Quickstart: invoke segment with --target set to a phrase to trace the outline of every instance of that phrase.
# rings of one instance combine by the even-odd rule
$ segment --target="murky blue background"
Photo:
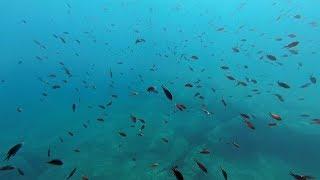
[[[244,180],[263,179],[292,179],[289,171],[319,177],[320,156],[319,125],[311,124],[312,120],[320,117],[318,106],[320,99],[318,82],[304,89],[299,86],[310,82],[309,76],[319,77],[319,55],[320,37],[318,24],[320,16],[318,12],[320,2],[315,0],[304,1],[290,0],[271,1],[241,0],[230,1],[208,0],[201,1],[189,0],[165,0],[155,1],[141,0],[105,1],[64,0],[48,1],[32,0],[28,1],[2,0],[0,15],[0,81],[0,147],[1,158],[15,144],[25,142],[22,148],[10,162],[1,161],[0,166],[11,164],[24,170],[26,176],[19,176],[16,171],[0,171],[0,179],[65,179],[73,168],[78,167],[73,179],[80,179],[84,174],[91,179],[175,179],[169,168],[176,165],[187,179],[223,179],[219,166],[226,170],[230,179]],[[144,137],[137,136],[142,122],[137,122],[135,127],[131,127],[130,113],[145,120]],[[248,129],[240,117],[240,113],[255,115],[250,121],[256,126],[255,130]],[[275,127],[269,127],[268,123],[277,121],[270,119],[269,112],[280,114],[283,120]],[[241,81],[256,79],[257,83],[247,82],[247,86],[236,86],[237,82],[226,79],[226,75],[230,75]],[[168,101],[161,90],[162,83],[173,93],[174,102]],[[46,162],[54,157],[65,161],[62,167],[49,166]],[[293,54],[283,47],[293,41],[300,41],[299,45],[293,49],[299,53]],[[205,164],[209,172],[206,176],[195,164],[194,158]],[[187,105],[187,110],[179,113],[174,106],[175,102]],[[277,81],[287,82],[292,88],[285,89],[278,86]],[[68,77],[59,62],[63,62],[73,75]],[[160,93],[155,94],[145,91],[150,86],[155,86]],[[204,148],[210,149],[211,155],[205,155],[198,153]],[[201,110],[204,106],[214,114],[209,117]],[[266,58],[267,53],[277,57],[277,61],[271,61]],[[97,105],[105,105],[112,100],[112,105],[103,110]],[[281,94],[285,102],[280,102],[273,94]],[[185,88],[186,83],[194,83],[194,88]],[[77,103],[76,112],[72,112],[72,103]],[[127,137],[120,137],[118,131],[126,132]],[[203,96],[203,100],[193,96],[198,92]],[[239,150],[232,145],[233,140],[240,145]],[[135,44],[136,40],[143,38],[146,42]],[[61,89],[51,89],[54,84],[59,84]],[[47,151],[50,146],[52,156],[47,158]],[[159,163],[159,167],[151,168],[152,163]],[[160,138],[167,138],[170,143],[164,143]],[[221,99],[226,101],[227,107],[222,106]],[[220,66],[228,66],[230,70],[223,70]],[[295,34],[296,38],[289,38],[288,34]],[[64,38],[64,43],[53,35]],[[232,52],[236,46],[241,52]],[[73,132],[74,137],[68,136],[68,131]],[[197,56],[199,60],[192,60],[191,56]],[[38,45],[33,41],[40,42],[45,48]],[[108,76],[111,68],[113,77]],[[306,113],[310,117],[300,117]],[[102,117],[104,122],[96,121]],[[136,97],[131,94],[138,91]],[[16,112],[20,106],[22,112]],[[45,98],[42,93],[49,94]],[[89,128],[83,127],[84,122]],[[48,76],[54,74],[55,78]]]

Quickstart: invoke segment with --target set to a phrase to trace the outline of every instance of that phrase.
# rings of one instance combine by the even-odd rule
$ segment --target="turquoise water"
[[[304,1],[290,0],[271,1],[267,0],[202,1],[188,0],[172,0],[150,1],[146,0],[100,1],[67,0],[47,1],[33,0],[27,1],[3,0],[0,13],[1,55],[0,70],[0,143],[1,159],[4,159],[9,149],[22,141],[23,147],[8,161],[1,160],[0,167],[11,165],[24,171],[24,176],[20,175],[16,170],[0,171],[0,179],[10,180],[21,179],[66,179],[72,169],[78,168],[70,179],[81,179],[84,175],[93,180],[116,179],[140,180],[145,179],[175,179],[171,169],[175,165],[186,179],[224,179],[220,167],[228,173],[228,179],[245,180],[273,180],[294,179],[289,173],[319,177],[320,125],[312,121],[320,117],[318,106],[320,99],[318,82],[313,82],[310,77],[319,78],[319,58],[320,35],[318,26],[320,15],[318,11],[320,2],[315,0]],[[164,95],[162,84],[174,95],[172,102]],[[53,159],[63,160],[63,166],[56,166],[46,163]],[[194,161],[202,162],[209,171],[206,175]],[[269,113],[280,115],[282,120],[278,121],[271,118]],[[186,110],[180,112],[176,104],[186,105]],[[277,81],[287,83],[291,88],[280,87]],[[284,47],[293,42],[300,42],[296,47]],[[158,93],[146,92],[153,85]],[[255,126],[254,130],[245,125],[249,121]],[[131,121],[131,115],[144,120]],[[250,119],[242,118],[240,113],[249,115]],[[210,154],[199,153],[207,148]],[[231,80],[226,77],[231,75],[236,80]],[[274,95],[281,95],[283,102]],[[125,133],[126,137],[121,136],[119,132]],[[187,82],[194,87],[186,87]],[[53,89],[56,84],[61,88]],[[75,104],[75,113],[71,108]],[[278,124],[272,127],[269,123]]]

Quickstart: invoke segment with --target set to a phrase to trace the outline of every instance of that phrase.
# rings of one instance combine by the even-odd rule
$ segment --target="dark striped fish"
[[[67,178],[66,177],[67,180],[71,178],[75,173],[77,169],[78,168],[74,168],[69,174]]]
[[[178,167],[174,167],[171,169],[173,172],[173,173],[175,176],[177,180],[184,180],[184,178],[182,174],[177,168]]]
[[[164,86],[162,84],[161,88],[162,86],[163,91],[167,98],[171,101],[173,100],[173,96],[169,90]]]
[[[18,174],[22,176],[24,176],[24,173],[22,169],[18,168],[17,167]]]
[[[228,178],[227,172],[221,167],[220,168],[222,173],[225,180],[229,179]]]
[[[46,163],[54,165],[59,166],[63,165],[63,162],[61,160],[57,159],[54,159],[49,161]]]
[[[10,160],[10,158],[16,155],[16,154],[21,148],[23,144],[24,143],[21,143],[14,145],[12,148],[11,147],[7,153],[5,160]]]
[[[198,166],[204,173],[208,173],[207,169],[204,164],[196,160],[194,160]]]

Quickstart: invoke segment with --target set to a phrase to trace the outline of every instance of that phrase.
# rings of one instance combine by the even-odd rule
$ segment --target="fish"
[[[141,123],[145,124],[145,120],[140,118],[138,119]]]
[[[227,66],[221,66],[220,68],[224,70],[228,70],[230,68]]]
[[[70,136],[74,136],[74,134],[73,133],[69,131],[68,133]]]
[[[284,98],[279,94],[272,94],[275,96],[280,100],[278,101],[284,102]]]
[[[131,91],[131,96],[135,96],[139,95],[139,93],[135,91],[133,91],[132,93]]]
[[[315,78],[312,74],[309,78],[311,83],[316,84],[317,81],[316,76]]]
[[[253,79],[251,79],[251,82],[255,84],[259,83],[258,82],[257,80]]]
[[[201,100],[205,99],[204,96],[200,95],[199,98],[199,99],[203,99]]]
[[[212,115],[210,114],[212,113],[207,110],[203,108],[201,109],[205,114],[210,115]]]
[[[88,176],[82,176],[82,178],[80,179],[85,180],[89,180]]]
[[[55,78],[58,77],[54,74],[51,74],[47,76],[51,78]]]
[[[240,147],[240,145],[234,141],[232,143],[233,146],[239,149]]]
[[[220,169],[224,178],[224,180],[227,180],[228,179],[228,175],[226,171],[221,167],[220,168]]]
[[[65,44],[66,42],[64,38],[63,37],[59,37],[59,38],[61,41],[61,42]]]
[[[43,60],[44,59],[39,56],[36,56],[36,58],[40,61],[41,61]]]
[[[236,79],[232,76],[227,75],[226,77],[230,80],[232,80],[232,81]]]
[[[171,169],[173,173],[177,180],[184,180],[184,178],[182,174],[177,168],[178,167],[174,167]]]
[[[198,60],[199,58],[200,57],[194,55],[190,57],[192,60]]]
[[[288,37],[293,38],[297,37],[296,36],[295,34],[289,34]]]
[[[269,114],[272,118],[276,120],[281,121],[282,119],[280,115],[276,114],[270,112]]]
[[[64,142],[62,138],[60,136],[59,138],[60,142],[63,143]]]
[[[103,122],[105,120],[102,118],[97,118],[97,121]]]
[[[144,124],[140,127],[139,131],[141,131],[145,129],[145,124]]]
[[[294,19],[300,19],[301,17],[302,16],[298,14],[292,17],[296,18]]]
[[[137,39],[135,42],[135,44],[142,43],[146,42],[145,39],[139,38],[141,39]]]
[[[204,97],[203,96],[199,96],[199,99],[204,99]]]
[[[160,163],[153,163],[149,166],[153,168],[154,168],[160,165],[158,164]]]
[[[72,107],[72,111],[75,112],[76,110],[76,104],[73,104]]]
[[[244,121],[247,127],[253,130],[255,130],[255,127],[252,122],[251,122],[247,119],[244,120]]]
[[[131,121],[134,123],[138,122],[137,121],[137,117],[131,114],[130,117]]]
[[[310,115],[308,114],[301,114],[300,117],[310,117]]]
[[[204,173],[208,173],[208,171],[204,164],[200,162],[197,160],[195,160],[195,161],[198,166]]]
[[[118,132],[120,136],[125,137],[127,137],[127,134],[123,132],[120,131]]]
[[[69,174],[66,179],[68,180],[69,179],[74,175],[77,169],[78,168],[74,168]]]
[[[18,168],[17,167],[18,174],[22,176],[26,175],[25,174],[22,169]]]
[[[273,55],[267,54],[269,55],[266,55],[267,58],[272,61],[276,61],[278,59]]]
[[[40,47],[44,49],[46,49],[46,46],[45,46],[38,41],[36,40],[34,40],[32,41]]]
[[[10,160],[10,158],[15,156],[18,151],[22,148],[23,144],[24,143],[19,143],[15,145],[8,150],[6,157],[4,160],[8,160],[6,161]]]
[[[161,86],[163,90],[163,91],[167,98],[168,99],[171,101],[173,100],[173,96],[169,90],[163,85]]]
[[[236,47],[234,47],[232,48],[233,52],[238,53],[241,51]]]
[[[320,119],[313,119],[311,123],[312,124],[319,124],[320,126]]]
[[[186,106],[182,104],[176,104],[176,106],[180,111],[184,111],[186,108]]]
[[[194,86],[190,83],[188,83],[184,85],[186,86],[184,87],[192,87]]]
[[[102,105],[98,105],[98,107],[100,107],[102,109],[106,109],[106,107]]]
[[[88,127],[87,124],[83,123],[83,127],[86,128]]]
[[[207,149],[203,149],[198,153],[203,154],[210,154],[211,152]]]
[[[292,172],[288,173],[296,180],[303,180],[316,179],[315,177],[311,176],[303,175],[299,175]]]
[[[17,109],[17,113],[18,111],[19,113],[23,111],[24,110],[20,107],[17,107],[16,111]]]
[[[0,166],[0,171],[6,171],[15,169],[16,168],[10,165],[6,165],[1,167]]]
[[[281,87],[287,89],[291,88],[290,87],[287,83],[278,81],[277,80],[277,84]]]
[[[190,65],[189,68],[190,71],[194,71],[194,70]]]
[[[227,105],[226,101],[223,99],[221,101],[224,107],[228,106]]]
[[[54,85],[53,84],[52,89],[58,89],[62,87],[59,85]]]
[[[220,31],[218,32],[224,31],[225,28],[223,27],[216,29],[216,31]]]
[[[79,153],[81,151],[79,149],[75,149],[72,151]]]
[[[237,83],[237,87],[239,85],[243,86],[247,86],[248,84],[242,81],[238,81]]]
[[[69,69],[65,67],[63,67],[63,69],[68,76],[71,77],[72,77],[72,75]]]
[[[162,141],[166,143],[170,142],[169,141],[169,140],[165,138],[161,138]]]
[[[277,126],[277,123],[269,123],[268,126],[273,127],[273,126]]]
[[[300,88],[305,88],[311,85],[311,83],[306,83],[302,85],[301,84]]]
[[[158,93],[158,92],[156,88],[157,87],[151,86],[147,88],[147,92],[152,93]]]
[[[62,161],[59,159],[53,159],[47,162],[47,163],[52,165],[61,166],[63,165],[63,161]]]
[[[111,100],[110,102],[106,104],[107,107],[111,106],[113,102]]]
[[[295,46],[299,45],[300,42],[299,41],[296,41],[292,42],[288,44],[285,46],[283,47],[289,49],[290,48],[297,47]]]
[[[250,116],[249,115],[244,113],[240,113],[240,116],[244,119],[250,119]]]

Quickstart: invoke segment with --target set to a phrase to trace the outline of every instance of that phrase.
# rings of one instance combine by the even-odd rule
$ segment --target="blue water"
[[[86,176],[92,180],[120,179],[140,180],[147,179],[162,180],[175,179],[171,168],[176,166],[186,179],[224,179],[220,167],[226,171],[229,179],[242,180],[277,180],[294,179],[289,173],[319,177],[320,124],[313,123],[320,117],[318,108],[319,100],[319,82],[311,82],[310,77],[319,78],[320,59],[319,0],[304,1],[292,0],[271,1],[267,0],[238,0],[230,1],[208,0],[201,1],[189,0],[161,0],[157,1],[139,0],[105,1],[64,0],[48,1],[32,0],[26,1],[2,0],[0,15],[0,107],[0,151],[1,157],[0,168],[6,165],[15,166],[14,170],[0,171],[0,180],[31,179],[66,179],[72,169],[78,168],[70,179],[80,179]],[[8,161],[3,160],[10,148],[23,141],[23,147]],[[165,95],[160,85],[164,86],[174,95],[171,102]],[[51,159],[59,159],[63,161],[62,167],[48,164]],[[204,173],[196,164],[195,159],[204,164],[209,173]],[[143,121],[132,122],[130,115],[143,119],[145,128],[140,131]],[[279,114],[283,120],[279,121],[271,118],[269,113]],[[285,48],[290,42],[300,42],[296,47]],[[284,88],[278,85],[278,81],[287,83],[291,88]],[[154,86],[159,93],[147,92],[149,86]],[[176,104],[186,105],[186,110],[180,112]],[[249,121],[255,126],[254,130],[247,127],[245,121]],[[240,112],[249,115],[250,119],[242,119]],[[208,149],[211,154],[201,154],[202,149]],[[280,101],[274,94],[280,94],[285,101]],[[23,169],[24,175],[19,175],[17,168]],[[277,60],[268,59],[267,55],[273,55]],[[60,85],[59,89],[52,89],[53,85]],[[225,76],[232,76],[236,80],[230,80]],[[188,82],[194,87],[184,87]],[[119,132],[126,133],[126,137],[121,136]],[[46,154],[49,148],[51,153],[50,157]],[[71,75],[66,74],[65,69],[69,70]],[[75,113],[71,108],[76,104]],[[305,89],[300,87],[309,83]],[[96,120],[103,117],[103,122]],[[268,124],[277,123],[276,127]],[[204,110],[210,111],[210,116]]]

